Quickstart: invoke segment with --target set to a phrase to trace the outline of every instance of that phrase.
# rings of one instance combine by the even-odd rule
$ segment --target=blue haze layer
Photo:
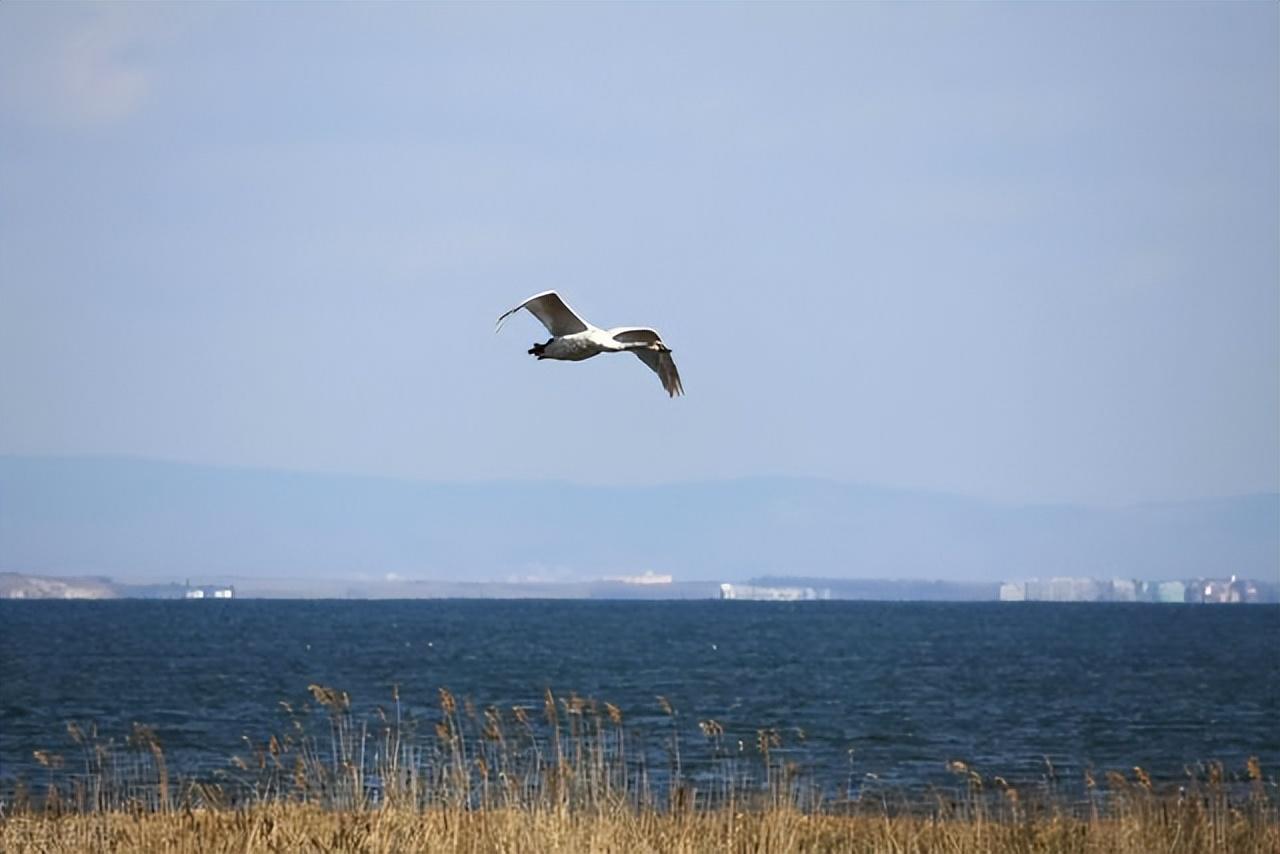
[[[648,486],[595,486],[556,482],[431,483],[364,477],[221,468],[110,458],[0,458],[0,569],[57,574],[107,574],[122,580],[256,577],[365,578],[582,580],[652,570],[687,580],[741,580],[758,575],[988,580],[1065,575],[1153,579],[1239,574],[1276,582],[1280,558],[1280,495],[1102,508],[1064,505],[1009,505],[951,496],[800,478],[755,478]]]

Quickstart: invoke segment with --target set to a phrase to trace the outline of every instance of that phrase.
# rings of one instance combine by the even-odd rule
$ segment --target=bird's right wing
[[[527,308],[547,329],[555,337],[587,331],[589,325],[572,310],[554,290],[548,290],[530,297],[522,303],[499,317],[494,332],[500,330],[506,318],[523,308]]]
[[[664,388],[672,398],[683,393],[682,383],[672,357],[669,350],[660,351],[648,350],[634,350],[635,355],[659,376]]]

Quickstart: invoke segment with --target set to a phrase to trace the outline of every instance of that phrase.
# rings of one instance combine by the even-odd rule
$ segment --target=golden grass
[[[922,816],[812,814],[784,808],[739,812],[724,810],[668,812],[622,808],[592,812],[492,808],[481,810],[387,808],[368,810],[328,810],[305,804],[274,803],[237,810],[203,809],[168,813],[24,814],[0,820],[0,850],[11,852],[128,851],[201,852],[292,851],[392,852],[417,851],[498,852],[935,852],[1011,854],[1018,852],[1124,853],[1280,852],[1280,830],[1274,822],[1258,824],[1241,812],[1215,823],[1201,809],[1168,803],[1151,812],[1091,819],[1055,814],[1021,820],[950,819]]]
[[[416,719],[402,712],[398,689],[390,706],[361,721],[344,691],[312,684],[307,708],[283,706],[285,731],[245,742],[246,752],[230,758],[227,768],[203,779],[174,777],[155,730],[136,724],[122,743],[103,736],[91,725],[67,724],[73,752],[33,751],[46,776],[20,785],[0,801],[0,852],[141,851],[189,852],[252,851],[671,852],[1076,852],[1120,854],[1226,852],[1280,853],[1280,797],[1255,758],[1233,775],[1217,762],[1190,769],[1180,785],[1158,786],[1142,768],[1084,774],[1079,786],[1065,788],[1051,765],[1041,780],[1012,783],[955,759],[947,763],[957,785],[929,797],[879,794],[832,804],[787,756],[782,734],[776,727],[732,734],[717,720],[697,721],[697,735],[682,749],[679,713],[666,698],[656,697],[664,722],[645,735],[626,725],[619,706],[546,691],[541,708],[483,709],[441,687],[436,712]]]

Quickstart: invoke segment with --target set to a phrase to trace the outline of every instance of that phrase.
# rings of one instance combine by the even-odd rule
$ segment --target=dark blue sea
[[[1159,781],[1178,781],[1195,764],[1219,759],[1230,773],[1242,773],[1247,757],[1258,756],[1268,779],[1280,771],[1280,607],[1117,604],[807,602],[803,603],[539,601],[122,601],[0,601],[0,784],[40,777],[33,750],[74,753],[66,723],[96,724],[100,735],[124,743],[134,721],[151,725],[174,771],[195,777],[225,768],[231,754],[282,729],[280,700],[303,707],[311,682],[347,691],[358,720],[389,704],[396,684],[406,712],[427,720],[438,715],[441,686],[482,708],[541,707],[545,690],[613,702],[636,732],[669,732],[672,722],[656,698],[667,697],[693,763],[702,720],[718,720],[729,744],[753,745],[760,729],[776,729],[789,760],[836,794],[862,780],[911,791],[954,782],[946,764],[953,759],[1011,780],[1054,775],[1078,780],[1085,770],[1142,768]]]

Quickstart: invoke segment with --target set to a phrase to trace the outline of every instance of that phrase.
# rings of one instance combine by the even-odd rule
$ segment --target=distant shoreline
[[[775,576],[752,579],[746,584],[706,582],[633,583],[608,579],[580,582],[467,582],[412,580],[377,581],[280,579],[270,580],[239,579],[192,585],[189,581],[147,584],[119,582],[107,576],[55,576],[0,571],[0,600],[20,601],[149,599],[154,600],[216,599],[435,600],[571,600],[628,601],[737,600],[793,602],[814,601],[937,602],[1055,601],[1106,602],[1274,603],[1280,600],[1276,585],[1254,580],[1206,580],[1153,583],[1144,589],[1131,582],[1060,579],[1044,582],[994,583],[868,579],[864,580]],[[1156,599],[1162,590],[1167,593],[1170,585],[1176,585],[1178,599]],[[1007,597],[1010,587],[1021,591],[1020,599]],[[1043,595],[1026,597],[1027,589],[1043,591]],[[1217,598],[1205,599],[1206,590]]]

